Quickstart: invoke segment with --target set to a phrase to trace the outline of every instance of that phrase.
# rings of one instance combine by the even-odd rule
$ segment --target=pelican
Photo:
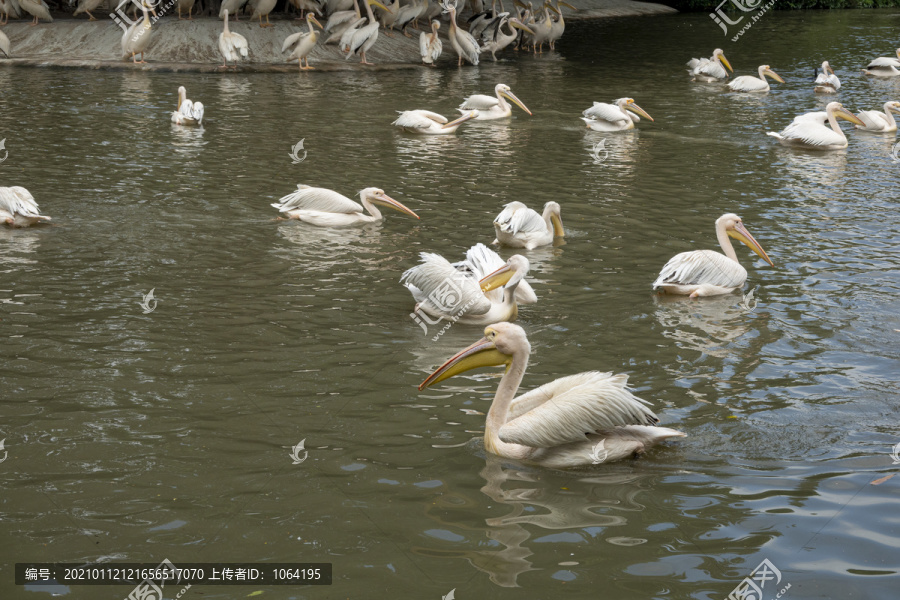
[[[439,255],[430,253],[420,253],[421,263],[403,273],[400,280],[410,291],[417,303],[415,308],[433,317],[446,319],[461,323],[482,325],[493,322],[514,320],[518,313],[517,302],[537,300],[530,286],[522,292],[518,290],[529,270],[529,261],[521,255],[514,255],[505,263],[493,252],[480,244],[467,252],[467,260],[454,265]],[[490,253],[498,259],[500,267],[485,275],[482,266],[470,258],[473,253]]]
[[[394,0],[394,3],[387,2],[384,7],[384,12],[380,15],[379,19],[383,28],[392,30],[393,26],[397,18],[400,8],[400,0]],[[387,30],[385,34],[392,38],[392,35]]]
[[[219,36],[218,43],[219,49],[223,57],[224,63],[219,68],[228,68],[228,61],[237,62],[244,58],[248,58],[248,44],[246,38],[240,34],[231,32],[228,23],[229,13],[228,9],[223,10],[224,18],[223,32]],[[232,65],[232,69],[236,70],[236,65]]]
[[[531,111],[513,94],[509,86],[501,83],[495,86],[495,97],[484,95],[473,95],[465,98],[463,102],[458,109],[461,112],[473,110],[478,110],[478,115],[475,120],[493,120],[508,117],[512,114],[511,107],[506,101],[507,98],[530,115],[532,115]]]
[[[726,85],[733,91],[742,92],[766,92],[770,90],[770,86],[766,79],[767,76],[783,84],[784,80],[767,65],[761,65],[758,69],[758,77],[755,77],[746,75],[737,77]]]
[[[635,123],[640,120],[639,115],[653,121],[652,117],[637,105],[632,98],[620,98],[613,104],[594,102],[592,107],[584,111],[582,119],[591,130],[607,132],[634,129]]]
[[[366,25],[356,29],[351,38],[349,44],[349,51],[347,58],[358,53],[361,58],[360,64],[367,65],[374,65],[366,60],[366,53],[374,44],[378,37],[379,24],[375,19],[371,6],[374,5],[385,10],[388,10],[382,3],[377,0],[359,0],[365,3],[368,21]]]
[[[497,238],[495,242],[511,247],[530,249],[552,244],[555,238],[565,236],[560,214],[560,205],[554,201],[546,202],[542,215],[531,209],[527,208],[525,204],[516,201],[505,205],[504,209],[495,219],[493,223]]]
[[[4,54],[6,58],[10,58],[10,41],[6,34],[0,31],[0,51]]]
[[[325,40],[324,44],[334,43],[341,39],[342,35],[352,28],[354,31],[359,24],[363,23],[366,19],[361,16],[358,2],[351,0],[350,4],[352,9],[331,12],[324,28],[324,32],[329,32],[332,34]]]
[[[322,8],[318,0],[289,0],[289,4],[300,11],[300,16],[294,20],[305,20],[304,11],[311,11],[318,15],[322,16]]]
[[[528,24],[533,31],[532,40],[532,48],[534,53],[538,54],[538,47],[542,55],[543,50],[543,44],[548,41],[551,35],[553,23],[550,17],[550,6],[548,2],[545,2],[542,7],[543,9],[543,19]]]
[[[187,11],[189,16],[188,15],[188,20],[192,20],[192,10],[195,4],[195,0],[178,0],[177,7],[178,20],[183,20],[181,15],[183,11]]]
[[[53,20],[50,14],[48,5],[42,0],[19,0],[19,4],[20,8],[34,17],[31,26],[37,26],[39,18],[52,23]]]
[[[89,14],[89,21],[97,20],[90,11],[95,10],[105,1],[103,0],[82,0],[74,12],[73,17],[83,13]]]
[[[41,215],[36,202],[28,190],[19,186],[0,187],[0,221],[13,228],[25,227],[52,220],[49,216]]]
[[[411,0],[411,3],[399,9],[394,25],[397,25],[404,36],[410,38],[414,36],[406,31],[406,26],[416,19],[425,7],[419,4],[417,0]]]
[[[122,38],[121,42],[123,55],[123,59],[126,59],[130,53],[133,63],[137,63],[136,55],[140,53],[142,57],[141,64],[145,64],[145,51],[149,44],[152,33],[152,29],[146,5],[142,0],[141,7],[144,18],[140,21],[136,21],[127,29]]]
[[[4,18],[0,18],[0,25],[8,23],[10,12],[16,18],[20,18],[21,15],[17,1],[11,0],[0,0],[0,11]]]
[[[239,21],[238,14],[242,7],[247,4],[248,0],[223,0],[220,7],[219,16],[220,19],[224,19],[226,13],[233,15],[236,22]]]
[[[454,133],[459,126],[463,123],[477,117],[478,111],[472,111],[450,122],[445,116],[425,110],[412,110],[410,111],[398,111],[400,116],[391,124],[408,132],[431,135],[448,135]]]
[[[725,68],[733,72],[733,69],[721,49],[718,48],[713,51],[712,57],[708,59],[699,59],[693,58],[687,64],[689,71],[693,76],[693,81],[704,82],[716,82],[720,80],[728,78],[728,74]]]
[[[259,20],[259,26],[262,28],[275,26],[269,22],[269,15],[275,7],[277,0],[259,0],[251,3],[253,4],[253,10],[250,16],[258,16]],[[267,18],[266,24],[263,24],[261,19],[264,14]]]
[[[437,32],[440,28],[440,22],[434,19],[431,23],[431,33],[421,32],[420,37],[420,51],[423,63],[434,67],[437,60],[442,52],[442,43]]]
[[[419,219],[418,215],[397,201],[386,195],[383,190],[373,187],[363,189],[359,194],[362,205],[332,190],[299,184],[296,192],[283,197],[278,202],[271,205],[287,215],[287,219],[296,219],[316,226],[333,227],[359,225],[378,222],[384,219],[375,204],[389,207]],[[364,215],[364,209],[369,213]]]
[[[741,218],[734,214],[725,214],[715,221],[716,234],[724,255],[711,250],[699,250],[680,253],[668,261],[653,284],[653,289],[661,288],[664,293],[678,295],[688,295],[692,298],[726,294],[742,287],[747,277],[747,272],[738,262],[737,257],[729,237],[739,240],[770,264],[774,264],[760,245],[743,225]]]
[[[839,80],[835,74],[828,61],[823,61],[821,67],[822,73],[816,72],[817,76],[815,81],[816,85],[814,89],[814,93],[833,94],[842,86]]]
[[[550,49],[555,51],[555,42],[561,38],[565,30],[565,23],[563,15],[559,6],[563,5],[573,10],[578,10],[576,7],[562,0],[556,0],[554,4],[549,7],[558,15],[558,19],[551,21],[551,30],[548,40]]]
[[[287,37],[283,42],[282,53],[296,43],[296,47],[289,57],[289,60],[297,59],[301,71],[315,69],[309,65],[308,56],[317,43],[318,35],[313,26],[317,25],[321,30],[322,26],[315,16],[313,12],[309,11],[306,16],[306,20],[309,28],[309,32],[300,32]],[[306,67],[303,66],[303,59],[306,59]]]
[[[467,20],[468,30],[476,39],[479,38],[485,29],[493,24],[500,15],[496,9],[497,0],[492,0],[490,11],[482,11],[475,13]],[[508,16],[509,13],[500,13]]]
[[[501,13],[501,15],[490,24],[488,28],[482,33],[482,40],[484,44],[481,48],[482,52],[488,51],[491,52],[493,61],[496,62],[496,52],[503,50],[516,40],[519,34],[513,28],[533,34],[533,30],[531,29],[516,17],[510,18],[507,13]],[[508,33],[503,30],[503,25],[507,25]]]
[[[201,126],[204,113],[204,105],[200,102],[193,102],[186,98],[186,89],[183,85],[178,88],[178,110],[174,111],[171,116],[171,121],[173,124],[190,126],[194,125]]]
[[[516,324],[496,323],[485,328],[483,338],[456,354],[425,379],[419,387],[420,391],[455,375],[481,367],[505,365],[505,369],[485,421],[484,446],[487,451],[499,456],[552,468],[582,467],[638,455],[663,439],[686,436],[681,432],[656,425],[660,420],[647,406],[647,402],[633,395],[627,388],[628,375],[593,371],[560,378],[515,398],[527,368],[531,348],[524,330]]]
[[[888,101],[883,106],[883,112],[875,111],[865,111],[861,112],[856,116],[864,123],[863,127],[857,124],[856,128],[864,131],[888,133],[897,131],[898,127],[895,118],[892,113],[896,113],[900,114],[900,102],[894,101]]]
[[[780,133],[770,132],[766,134],[776,138],[784,144],[811,149],[833,150],[846,148],[848,144],[847,138],[837,123],[837,118],[841,118],[857,125],[866,125],[862,120],[843,108],[842,104],[838,102],[831,102],[826,107],[826,111],[808,113],[797,117]],[[830,124],[830,129],[824,123]]]
[[[355,3],[354,0],[326,0],[325,5],[325,13],[331,16],[338,12],[351,11]]]
[[[863,74],[868,75],[882,77],[892,77],[900,75],[900,47],[896,51],[896,58],[890,57],[880,57],[872,60],[862,72]]]
[[[459,29],[456,22],[456,7],[452,0],[443,0],[441,5],[444,13],[449,13],[450,17],[450,26],[448,35],[451,45],[458,55],[458,66],[462,66],[464,59],[476,67],[479,62],[479,54],[481,50],[476,39],[469,32]]]

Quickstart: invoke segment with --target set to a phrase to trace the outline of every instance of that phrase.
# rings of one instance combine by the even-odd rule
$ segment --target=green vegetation
[[[900,0],[777,0],[773,8],[782,10],[789,9],[840,9],[900,7]],[[653,0],[659,3],[670,6],[684,12],[707,11],[715,10],[722,0]],[[756,0],[738,0],[747,6],[757,4]],[[758,3],[760,7],[768,2],[762,1]],[[730,2],[725,4],[730,7]]]

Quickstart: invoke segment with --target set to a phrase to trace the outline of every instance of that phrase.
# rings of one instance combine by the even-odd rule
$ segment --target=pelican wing
[[[718,78],[726,78],[728,75],[725,69],[718,61],[707,59],[693,59],[687,64],[692,67],[692,73],[697,74],[703,74]]]
[[[308,30],[305,32],[301,31],[301,32],[296,33],[289,36],[284,40],[281,51],[284,52],[295,44],[302,38],[309,34]]]
[[[498,254],[483,244],[479,243],[467,250],[465,261],[453,264],[454,267],[470,274],[475,281],[479,281],[486,276],[507,264]],[[523,279],[516,288],[515,298],[518,303],[527,304],[536,303],[538,299],[533,289],[527,281]],[[497,302],[501,302],[503,297],[502,288],[489,291],[484,295]]]
[[[418,129],[427,129],[431,127],[436,123],[440,124],[444,124],[448,122],[446,118],[439,114],[424,110],[414,110],[410,111],[403,111],[399,113],[400,115],[392,124],[399,127]]]
[[[836,144],[846,143],[846,137],[836,132],[824,123],[827,117],[825,112],[814,112],[796,117],[781,133],[773,136],[782,139],[800,141],[809,146],[826,146]]]
[[[182,103],[179,110],[182,116],[197,121],[198,123],[202,122],[204,111],[204,105],[200,102],[193,102],[187,99],[185,99]]]
[[[513,202],[506,205],[503,211],[495,218],[494,223],[499,226],[501,230],[514,235],[519,232],[528,233],[539,233],[548,231],[546,223],[539,213],[527,207],[522,203],[518,202]]]
[[[865,125],[865,129],[875,130],[879,130],[883,129],[889,125],[884,113],[877,111],[864,111],[857,114],[858,118],[863,121]]]
[[[477,94],[465,98],[463,103],[458,107],[463,110],[489,110],[499,105],[499,101],[497,97]]]
[[[41,218],[49,220],[49,217],[42,217],[38,208],[38,204],[28,190],[19,186],[13,186],[11,187],[0,187],[0,210],[4,210],[13,215],[19,215],[30,218]]]
[[[582,113],[586,117],[592,117],[596,119],[613,122],[620,121],[624,121],[628,119],[627,115],[615,105],[606,103],[594,102],[593,106]]]
[[[592,371],[565,377],[544,385],[515,399],[510,407],[509,421],[499,429],[499,436],[502,441],[538,448],[546,448],[586,440],[588,434],[630,425],[655,425],[659,421],[655,414],[646,406],[646,402],[634,396],[627,388],[627,375]]]
[[[424,310],[430,314],[440,314],[456,316],[462,313],[485,314],[491,309],[491,302],[482,292],[477,281],[456,268],[440,255],[429,253],[420,253],[422,263],[402,273],[401,280]]]
[[[742,286],[746,279],[746,271],[741,265],[722,254],[711,250],[698,250],[680,253],[669,260],[663,268],[653,285],[653,289],[665,285],[700,285],[705,284],[732,288]]]
[[[816,84],[821,85],[830,85],[836,90],[840,88],[841,84],[837,76],[833,74],[827,74],[823,73],[819,73],[815,81]]]
[[[889,67],[900,68],[900,60],[895,58],[885,57],[880,57],[872,60],[867,66],[867,68],[880,67]]]
[[[349,24],[356,20],[357,16],[354,10],[349,10],[345,11],[341,11],[332,13],[325,26],[324,31],[329,32],[337,26],[343,24]]]
[[[297,191],[281,198],[278,203],[271,204],[282,212],[287,212],[291,210],[311,210],[332,213],[354,214],[363,212],[363,207],[358,203],[332,190],[299,184]]]

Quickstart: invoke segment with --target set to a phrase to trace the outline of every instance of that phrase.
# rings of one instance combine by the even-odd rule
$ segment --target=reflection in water
[[[748,309],[740,305],[743,297],[734,293],[697,300],[681,296],[658,295],[653,297],[656,305],[655,317],[663,328],[662,334],[675,342],[679,348],[695,350],[702,353],[718,357],[726,357],[732,353],[731,344],[751,330]]]
[[[783,147],[780,143],[776,152],[781,160],[774,164],[773,168],[782,170],[781,176],[787,183],[787,187],[795,189],[799,197],[819,201],[826,200],[832,192],[831,188],[837,186],[843,182],[847,166],[847,150],[821,151]]]
[[[639,148],[639,133],[636,129],[623,132],[598,132],[587,128],[584,137],[584,156],[589,168],[603,169],[619,171],[616,175],[632,174],[637,163]],[[597,146],[602,143],[602,147]]]
[[[190,158],[200,157],[199,156],[206,143],[203,138],[204,132],[204,127],[185,127],[172,124],[173,144],[176,153],[183,157]]]

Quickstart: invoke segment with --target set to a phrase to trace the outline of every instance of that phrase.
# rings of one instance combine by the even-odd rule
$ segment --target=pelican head
[[[435,33],[439,30],[441,26],[440,21],[439,21],[435,19],[431,22],[433,32]]]
[[[884,104],[884,110],[894,112],[900,114],[900,102],[896,101],[891,101]]]
[[[771,70],[770,65],[762,65],[760,68],[761,79],[763,79],[767,76],[780,83],[784,83],[784,80],[778,74]],[[827,64],[827,61],[823,63],[823,70]]]
[[[761,246],[744,226],[740,217],[734,214],[729,213],[722,216],[716,220],[716,224],[717,228],[723,228],[728,236],[741,242],[747,246],[767,262],[770,266],[774,266],[773,262],[768,256]]]
[[[520,326],[506,322],[501,322],[486,327],[484,331],[484,337],[461,351],[448,360],[424,380],[418,387],[420,391],[444,380],[469,370],[483,367],[503,365],[510,365],[515,354],[524,352],[527,357],[531,349],[524,330]]]
[[[367,0],[367,4],[371,6],[375,6],[378,7],[387,12],[391,11],[382,3],[377,0]]]
[[[823,72],[826,76],[830,74],[834,74],[833,70],[830,66],[829,62],[827,60],[822,62],[821,68]]]
[[[715,58],[717,57],[722,64],[730,71],[733,72],[733,69],[725,56],[723,52],[720,48],[716,48],[713,52],[713,57]]]
[[[508,19],[509,26],[526,32],[534,36],[534,31],[517,18],[513,17]]]
[[[621,109],[635,113],[652,121],[655,121],[650,115],[636,104],[632,98],[622,98],[616,101],[616,103]]]
[[[561,218],[561,209],[559,204],[554,201],[550,201],[545,204],[544,209],[545,216],[548,212],[553,228],[554,236],[559,237],[564,237],[565,235]]]
[[[313,12],[309,12],[307,15],[307,23],[311,26],[314,24],[320,28],[320,29],[324,30],[324,28],[321,23],[317,20]]]
[[[487,292],[500,287],[511,285],[517,285],[528,273],[530,266],[529,261],[523,255],[513,255],[504,266],[489,274],[480,280],[479,284],[483,292]]]
[[[863,126],[865,125],[857,116],[845,109],[841,103],[837,102],[830,102],[826,107],[826,112],[829,116],[833,115],[836,118],[840,118],[848,121],[854,124]]]
[[[502,96],[511,101],[524,111],[531,115],[533,114],[514,94],[509,86],[501,83],[495,87],[495,91],[498,96]]]
[[[186,98],[186,88],[183,86],[179,86],[178,91],[178,106],[176,110],[180,109],[181,105],[184,101]]]
[[[408,208],[399,202],[386,195],[382,189],[371,187],[365,189],[360,192],[360,197],[372,203],[391,208],[419,219],[418,215]]]

